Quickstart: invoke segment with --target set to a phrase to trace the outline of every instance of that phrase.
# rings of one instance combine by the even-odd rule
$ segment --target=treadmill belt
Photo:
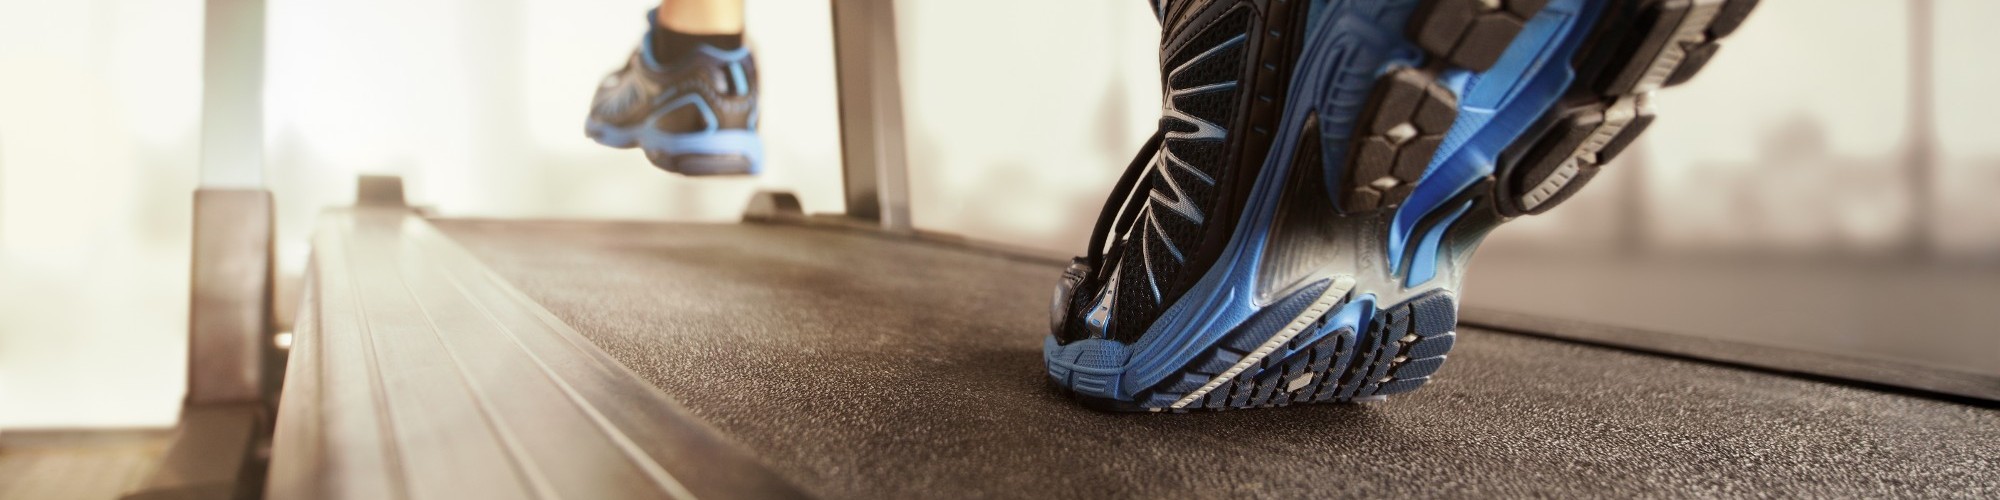
[[[1875,497],[1891,495],[2000,497],[2000,411],[1636,353],[1466,328],[1445,367],[1427,388],[1380,403],[1183,414],[1108,414],[1085,409],[1044,386],[1040,352],[1057,265],[947,245],[897,239],[856,231],[802,226],[440,220],[436,224],[511,283],[805,490],[829,498],[1349,496],[1710,496]]]

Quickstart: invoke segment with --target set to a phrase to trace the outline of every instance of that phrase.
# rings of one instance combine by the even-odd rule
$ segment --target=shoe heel
[[[761,172],[753,158],[739,155],[716,155],[700,154],[656,155],[648,154],[649,159],[655,166],[667,171],[688,176],[702,177],[709,176],[732,176],[755,175]]]

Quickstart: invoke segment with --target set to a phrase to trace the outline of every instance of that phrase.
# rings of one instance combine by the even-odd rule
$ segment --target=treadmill
[[[790,193],[764,192],[749,200],[740,224],[458,219],[409,206],[395,177],[363,177],[354,205],[328,210],[318,223],[295,323],[286,328],[270,320],[269,193],[198,193],[195,330],[189,406],[176,443],[140,498],[798,498],[1635,497],[2000,497],[2000,375],[1629,328],[1518,312],[1469,293],[1451,362],[1425,389],[1381,402],[1179,414],[1113,414],[1087,409],[1045,386],[1040,346],[1047,329],[1047,293],[1065,261],[1059,257],[912,227],[904,160],[896,64],[888,1],[835,1],[844,145],[846,212],[808,215]]]

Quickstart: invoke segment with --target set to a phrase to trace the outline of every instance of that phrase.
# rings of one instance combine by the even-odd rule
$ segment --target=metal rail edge
[[[276,420],[266,494],[272,498],[481,498],[798,498],[806,495],[609,356],[561,320],[514,288],[409,208],[388,202],[326,212],[312,240],[313,253]]]

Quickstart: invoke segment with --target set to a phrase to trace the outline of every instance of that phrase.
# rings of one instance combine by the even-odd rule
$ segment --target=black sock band
[[[732,34],[710,35],[689,34],[678,32],[661,24],[656,13],[648,13],[651,20],[651,31],[648,37],[655,59],[662,64],[667,64],[684,58],[695,51],[697,46],[706,45],[723,50],[735,50],[743,46],[743,37],[742,33]]]

